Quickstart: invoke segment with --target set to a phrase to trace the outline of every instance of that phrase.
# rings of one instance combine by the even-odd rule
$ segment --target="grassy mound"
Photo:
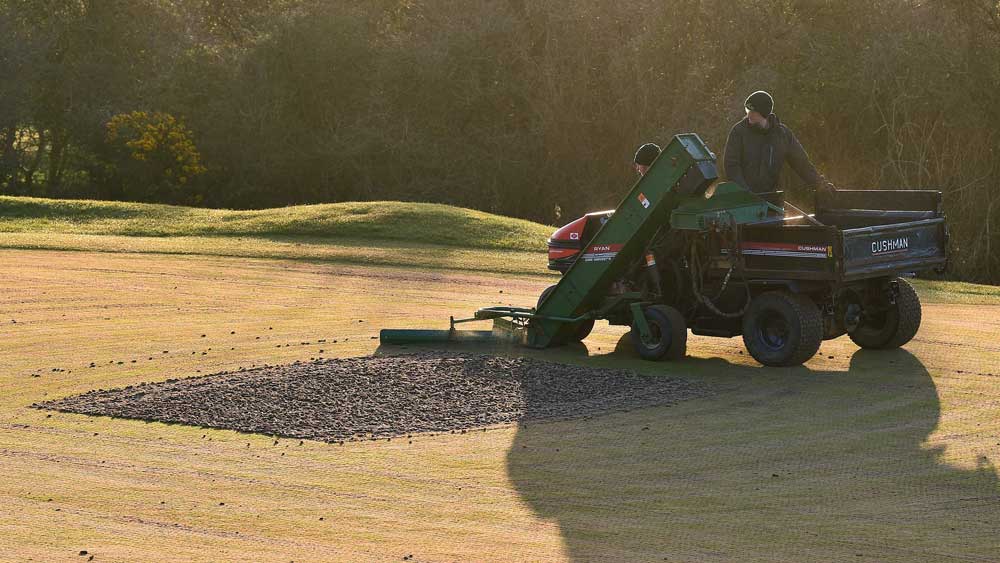
[[[335,239],[396,241],[462,247],[531,251],[544,251],[546,239],[554,229],[537,223],[439,204],[400,202],[357,202],[311,205],[251,211],[218,210],[164,205],[103,201],[64,200],[0,196],[0,232],[25,232],[159,237],[202,236],[244,236],[267,238],[302,237]]]

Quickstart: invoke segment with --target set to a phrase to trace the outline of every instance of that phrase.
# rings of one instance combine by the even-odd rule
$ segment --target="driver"
[[[659,155],[661,151],[660,147],[654,143],[645,143],[638,148],[634,156],[634,167],[639,176],[644,176],[652,164]]]

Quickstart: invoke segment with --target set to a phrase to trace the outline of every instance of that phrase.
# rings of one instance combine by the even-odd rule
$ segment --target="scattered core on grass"
[[[40,403],[33,406],[67,412],[193,425],[330,442],[394,437],[417,432],[448,432],[523,421],[563,419],[645,407],[667,405],[707,394],[707,388],[687,381],[662,376],[642,375],[632,371],[561,364],[529,358],[429,352],[409,355],[332,359],[144,384],[113,390],[97,390],[68,398]]]

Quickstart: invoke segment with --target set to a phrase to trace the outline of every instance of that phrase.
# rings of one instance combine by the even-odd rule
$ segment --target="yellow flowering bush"
[[[157,183],[162,182],[173,187],[183,186],[195,177],[203,174],[208,170],[201,164],[201,156],[194,143],[192,133],[181,120],[168,113],[160,112],[134,111],[113,116],[106,124],[106,141],[113,147],[123,149],[134,163],[142,163],[143,172],[152,176],[151,180]]]

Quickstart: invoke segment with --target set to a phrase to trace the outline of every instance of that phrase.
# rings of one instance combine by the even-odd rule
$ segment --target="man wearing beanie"
[[[634,156],[634,164],[636,172],[643,177],[654,161],[659,155],[661,151],[660,147],[654,143],[645,143],[638,148]]]
[[[833,186],[818,173],[804,149],[790,129],[783,124],[773,112],[774,104],[771,95],[763,91],[757,91],[750,95],[745,102],[747,117],[734,125],[731,130],[725,147],[724,164],[726,178],[756,193],[777,191],[781,171],[786,162],[810,188],[833,190]]]

